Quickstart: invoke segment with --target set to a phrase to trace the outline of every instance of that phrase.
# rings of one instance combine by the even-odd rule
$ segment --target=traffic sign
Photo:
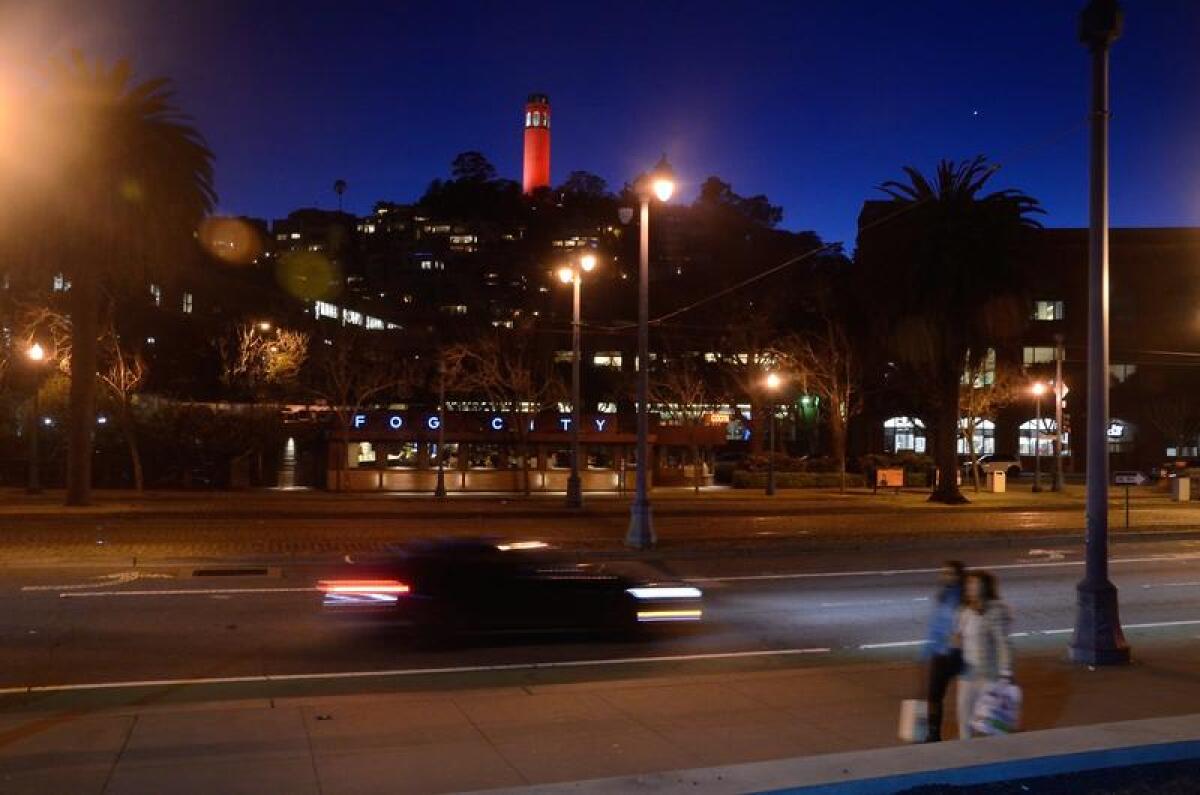
[[[1122,471],[1114,473],[1114,483],[1117,485],[1123,485],[1127,486],[1136,485],[1140,486],[1150,481],[1144,473],[1135,471]]]

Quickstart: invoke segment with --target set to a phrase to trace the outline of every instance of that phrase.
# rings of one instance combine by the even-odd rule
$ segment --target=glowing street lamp
[[[655,197],[661,202],[669,201],[675,190],[674,174],[664,154],[652,172],[639,181],[636,188],[640,204],[640,217],[637,388],[636,396],[637,406],[636,491],[631,507],[630,523],[626,538],[626,545],[639,550],[653,547],[656,541],[648,492],[648,409],[649,393],[648,370],[649,365],[648,336],[649,314],[649,205]]]
[[[1041,450],[1042,424],[1041,399],[1048,390],[1047,384],[1039,381],[1031,384],[1031,392],[1035,398],[1036,408],[1036,414],[1034,440],[1035,456],[1035,480],[1032,488],[1032,492],[1041,492]]]
[[[589,253],[579,256],[578,267],[564,264],[557,272],[558,277],[563,284],[573,284],[572,357],[572,408],[571,427],[572,441],[571,468],[567,483],[566,504],[568,508],[582,508],[582,488],[580,474],[580,446],[579,437],[581,421],[581,307],[582,273],[594,270],[597,263],[596,255]]]
[[[29,430],[28,451],[29,467],[28,471],[27,490],[28,494],[37,494],[41,492],[40,481],[40,460],[39,441],[41,420],[40,415],[40,402],[41,368],[47,357],[45,349],[38,342],[33,342],[26,350],[26,356],[35,375],[33,382],[33,392],[31,398],[28,425]]]
[[[784,381],[777,372],[769,372],[763,382],[770,397],[768,402],[769,424],[768,455],[768,472],[765,492],[766,496],[775,496],[775,471],[776,403],[775,396]]]

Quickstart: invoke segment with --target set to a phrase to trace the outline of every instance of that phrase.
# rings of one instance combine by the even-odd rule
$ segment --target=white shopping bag
[[[1019,687],[1007,680],[1000,680],[989,684],[976,702],[972,717],[971,728],[974,735],[987,736],[1011,733],[1018,730],[1022,701],[1022,692]]]
[[[914,743],[920,743],[925,742],[928,736],[928,704],[926,700],[920,699],[909,699],[902,702],[898,734],[899,738],[904,741]]]

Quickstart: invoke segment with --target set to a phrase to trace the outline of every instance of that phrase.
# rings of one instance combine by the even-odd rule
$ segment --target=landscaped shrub
[[[841,475],[836,472],[781,472],[777,471],[775,477],[776,488],[838,488],[841,484]],[[733,488],[750,489],[762,489],[766,487],[767,475],[765,471],[754,471],[738,470],[733,473]],[[864,487],[865,481],[861,474],[849,473],[846,476],[846,487]]]

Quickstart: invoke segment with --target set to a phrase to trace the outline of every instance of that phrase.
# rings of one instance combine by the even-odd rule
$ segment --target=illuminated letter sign
[[[560,423],[564,431],[569,430],[571,422],[571,417],[560,417]]]
[[[403,425],[403,418],[399,415],[391,415],[389,418],[389,425],[392,429],[396,430],[400,429]]]
[[[366,423],[366,414],[354,414],[352,420],[352,424],[355,429],[362,428]]]
[[[496,431],[503,430],[504,426],[504,421],[502,417],[497,416],[490,419],[490,424],[491,428]]]
[[[598,432],[602,432],[607,421],[607,419],[601,418],[596,418],[594,421]]]
[[[440,426],[441,422],[438,416],[434,415],[429,417],[427,421],[427,427],[431,430],[437,430]]]

